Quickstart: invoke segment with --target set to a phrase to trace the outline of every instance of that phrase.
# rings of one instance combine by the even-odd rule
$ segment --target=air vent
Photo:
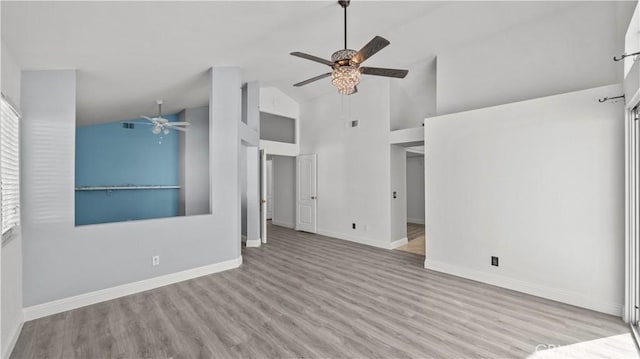
[[[128,129],[133,129],[135,128],[135,124],[133,123],[128,123],[124,122],[123,124],[122,122],[122,127]]]

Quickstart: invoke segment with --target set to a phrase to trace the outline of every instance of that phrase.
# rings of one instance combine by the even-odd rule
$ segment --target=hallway
[[[425,225],[421,224],[407,223],[407,235],[408,243],[400,247],[396,248],[396,250],[417,254],[425,256]]]

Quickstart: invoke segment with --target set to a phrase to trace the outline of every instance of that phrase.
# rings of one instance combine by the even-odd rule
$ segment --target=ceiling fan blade
[[[331,75],[331,73],[326,73],[309,79],[295,84],[292,86],[299,87],[300,87],[310,83],[321,79],[327,77]]]
[[[181,125],[188,126],[191,124],[188,122],[168,122],[167,125],[172,126]]]
[[[404,78],[408,74],[408,70],[394,69],[385,68],[365,67],[361,67],[360,70],[362,74],[390,77],[399,78]]]
[[[156,120],[146,116],[141,116],[141,118],[145,119],[155,124],[156,122]]]
[[[180,127],[178,127],[170,126],[171,129],[180,131],[187,132],[187,129]]]
[[[292,52],[291,55],[298,57],[321,63],[332,67],[334,66],[334,62],[320,58],[315,56],[300,52]]]
[[[363,62],[370,57],[391,43],[389,41],[379,36],[375,36],[374,38],[355,54],[351,59],[354,62],[359,64]]]

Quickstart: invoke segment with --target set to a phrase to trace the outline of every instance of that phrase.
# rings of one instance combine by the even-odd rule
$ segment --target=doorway
[[[296,220],[295,215],[296,169],[296,158],[292,156],[272,155],[267,155],[266,159],[267,189],[266,200],[267,198],[267,219],[271,225],[279,226],[294,229]]]
[[[424,256],[425,254],[425,184],[424,153],[419,149],[407,148],[406,155],[406,187],[407,201],[406,199],[407,237],[408,243],[402,246],[397,248],[397,250],[418,254]]]
[[[247,247],[259,247],[261,242],[261,228],[260,181],[260,154],[257,147],[243,144],[241,148],[240,174],[241,188],[241,236]]]

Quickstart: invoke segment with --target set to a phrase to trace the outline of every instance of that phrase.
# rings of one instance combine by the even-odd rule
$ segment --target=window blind
[[[0,112],[0,190],[1,212],[1,224],[2,236],[16,227],[20,225],[19,155],[19,114],[7,100],[2,96]]]

